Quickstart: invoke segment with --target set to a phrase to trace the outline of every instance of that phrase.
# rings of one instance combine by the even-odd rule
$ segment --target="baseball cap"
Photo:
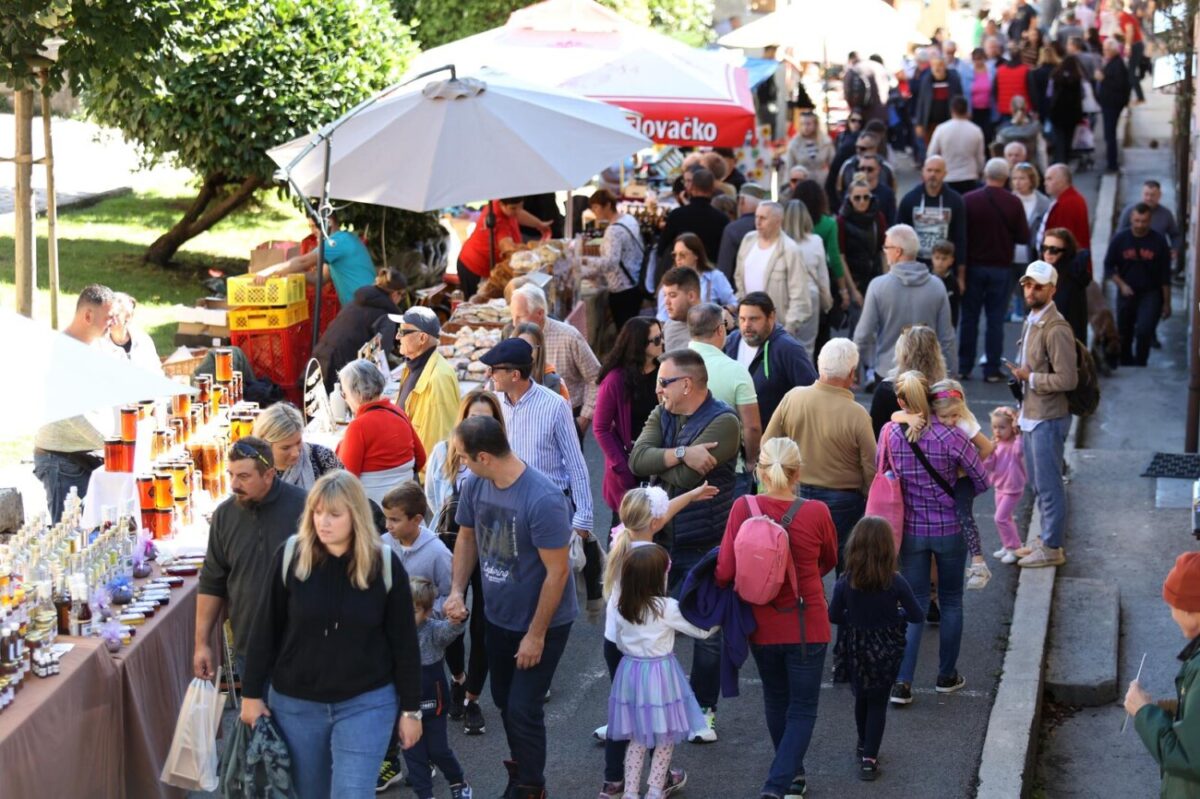
[[[1057,281],[1057,272],[1055,268],[1047,262],[1040,260],[1035,260],[1028,265],[1026,270],[1020,281],[1022,284],[1027,280],[1031,280],[1041,285],[1056,285]]]
[[[422,306],[415,306],[408,309],[402,314],[387,314],[390,320],[399,324],[408,324],[434,338],[438,338],[440,331],[440,323],[436,314],[432,309]]]

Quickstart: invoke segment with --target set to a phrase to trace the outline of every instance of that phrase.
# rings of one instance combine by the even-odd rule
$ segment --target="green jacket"
[[[1158,704],[1145,705],[1135,716],[1135,728],[1152,755],[1160,765],[1162,780],[1160,796],[1164,799],[1200,799],[1200,637],[1196,637],[1178,656],[1183,664],[1176,678],[1177,706],[1173,717]]]

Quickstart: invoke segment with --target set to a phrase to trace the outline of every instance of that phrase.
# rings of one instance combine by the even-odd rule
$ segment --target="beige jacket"
[[[799,245],[785,234],[781,233],[770,255],[766,269],[765,290],[776,307],[777,317],[791,335],[797,335],[802,323],[815,313],[810,294],[810,281]],[[735,268],[735,287],[739,297],[744,297],[747,292],[744,279],[744,270],[747,257],[752,248],[757,246],[759,235],[756,231],[745,236],[739,248]]]
[[[1077,361],[1074,336],[1071,326],[1051,302],[1038,321],[1028,328],[1028,343],[1023,338],[1017,342],[1017,351],[1024,354],[1024,364],[1031,369],[1030,379],[1023,384],[1024,396],[1022,410],[1025,417],[1034,420],[1044,420],[1060,418],[1069,415],[1066,393],[1077,386]]]

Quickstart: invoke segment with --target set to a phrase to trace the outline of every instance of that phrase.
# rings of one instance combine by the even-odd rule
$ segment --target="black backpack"
[[[1092,415],[1098,407],[1101,397],[1098,375],[1093,357],[1086,344],[1075,338],[1072,331],[1072,339],[1076,350],[1077,380],[1076,387],[1066,392],[1069,410],[1072,415],[1083,417]],[[1062,325],[1073,331],[1069,322],[1062,320],[1046,328]]]

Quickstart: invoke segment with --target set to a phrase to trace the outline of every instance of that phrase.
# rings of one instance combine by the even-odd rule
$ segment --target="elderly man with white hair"
[[[771,299],[788,332],[799,339],[804,323],[819,310],[812,305],[809,288],[810,280],[805,267],[800,246],[782,231],[784,212],[783,206],[776,202],[762,202],[756,211],[756,231],[747,235],[739,248],[735,272],[735,287],[738,297],[757,291],[765,292]],[[811,352],[811,342],[802,341]]]
[[[548,317],[546,294],[538,286],[525,284],[513,292],[510,309],[514,327],[526,322],[538,325],[543,331],[546,363],[552,363],[567,386],[571,399],[572,409],[581,443],[585,431],[591,426],[598,392],[597,379],[601,365],[582,334],[573,326]]]
[[[1001,358],[1004,342],[1005,311],[1011,291],[1011,265],[1015,246],[1030,241],[1030,232],[1024,205],[1020,199],[1005,189],[1010,173],[1008,162],[1002,158],[992,158],[986,164],[984,170],[985,186],[965,195],[968,247],[965,260],[959,263],[959,285],[963,296],[959,351],[959,379],[969,378],[975,361],[980,314],[986,310],[987,323],[985,343],[986,363],[984,367],[984,380],[992,384],[1006,380],[1001,373]]]
[[[410,418],[414,429],[427,450],[448,437],[455,424],[460,397],[458,380],[453,368],[437,350],[440,340],[440,321],[431,308],[415,306],[408,309],[401,315],[389,315],[390,320],[398,324],[397,334],[398,348],[405,361],[400,380],[401,384],[396,403],[404,409]]]
[[[812,385],[792,389],[786,394],[767,425],[763,440],[781,436],[794,439],[800,449],[804,464],[800,495],[807,499],[817,499],[828,506],[838,533],[839,546],[838,573],[842,571],[844,546],[852,528],[863,515],[867,493],[875,473],[876,444],[870,417],[865,408],[856,402],[852,393],[859,359],[858,351],[853,342],[845,338],[832,338],[821,350],[818,357],[819,380]]]
[[[873,364],[877,374],[886,375],[893,371],[895,342],[906,327],[916,324],[927,325],[935,330],[947,361],[951,361],[955,350],[955,335],[947,292],[941,280],[933,277],[929,269],[916,259],[921,246],[916,232],[910,225],[901,224],[890,227],[886,233],[883,251],[889,266],[887,273],[873,279],[868,286],[860,319],[853,335],[862,361]]]

